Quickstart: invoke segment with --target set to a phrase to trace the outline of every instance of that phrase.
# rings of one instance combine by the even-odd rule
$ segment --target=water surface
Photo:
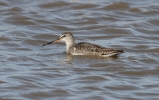
[[[151,100],[159,100],[159,50],[158,46],[159,40],[159,4],[158,0],[131,1],[129,0],[102,0],[98,1],[94,0],[89,1],[79,0],[40,0],[36,1],[30,0],[0,0],[0,49],[0,99],[3,100]],[[65,44],[61,43],[42,47],[42,44],[55,39],[66,31],[73,33],[77,42],[84,41],[110,48],[122,49],[126,52],[115,59],[102,59],[94,57],[78,56],[71,56],[66,54],[65,49]]]

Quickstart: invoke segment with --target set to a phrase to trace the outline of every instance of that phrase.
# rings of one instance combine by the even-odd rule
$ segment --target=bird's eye
[[[66,37],[65,35],[62,35],[61,38]]]

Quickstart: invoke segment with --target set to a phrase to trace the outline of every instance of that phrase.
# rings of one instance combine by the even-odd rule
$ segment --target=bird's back
[[[118,55],[124,52],[122,51],[124,50],[116,50],[108,48],[107,48],[97,45],[85,42],[81,42],[76,44],[70,48],[69,53],[73,54],[74,55],[92,55],[104,57],[108,57]]]

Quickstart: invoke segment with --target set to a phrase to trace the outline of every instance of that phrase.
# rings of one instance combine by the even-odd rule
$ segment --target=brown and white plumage
[[[66,52],[73,55],[91,55],[103,57],[109,57],[118,55],[124,52],[122,51],[124,50],[118,50],[107,48],[94,44],[86,42],[84,42],[76,43],[72,34],[73,33],[67,32],[66,32],[61,35],[63,36],[61,36],[57,39],[53,41],[47,43],[43,45],[43,46],[51,44],[56,42],[60,42],[62,41],[66,43]]]

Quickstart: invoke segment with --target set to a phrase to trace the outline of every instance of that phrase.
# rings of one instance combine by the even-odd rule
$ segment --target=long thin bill
[[[52,41],[47,43],[42,45],[42,47],[53,43],[55,41]]]
[[[42,45],[42,47],[53,43],[56,42],[60,42],[60,39],[57,39],[55,40]]]

